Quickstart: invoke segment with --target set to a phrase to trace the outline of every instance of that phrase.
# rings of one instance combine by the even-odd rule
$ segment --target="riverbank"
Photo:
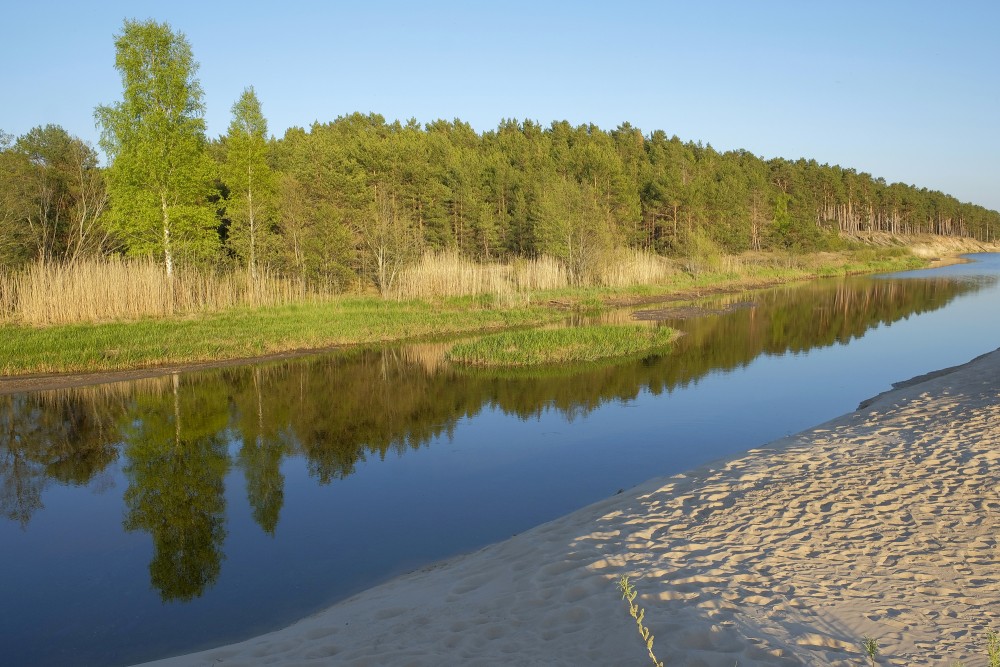
[[[344,345],[380,344],[440,335],[454,335],[542,325],[563,319],[571,312],[592,312],[646,302],[684,300],[715,294],[739,292],[828,276],[895,271],[927,265],[929,261],[895,249],[879,252],[863,250],[841,253],[782,257],[764,254],[733,259],[697,276],[680,272],[667,284],[626,288],[587,288],[544,291],[526,295],[523,302],[506,304],[487,298],[472,297],[400,302],[369,297],[343,297],[327,302],[224,311],[220,313],[168,318],[38,327],[10,325],[0,326],[0,394],[147,377],[186,370],[307,354]]]
[[[274,664],[415,665],[572,665],[647,664],[648,655],[615,585],[620,575],[628,575],[638,591],[657,657],[669,665],[856,665],[865,660],[860,641],[865,633],[879,640],[881,665],[985,665],[985,632],[1000,627],[1000,561],[997,538],[1000,529],[1000,350],[942,374],[930,374],[882,395],[859,410],[812,429],[689,473],[654,480],[484,549],[425,568],[365,592],[284,629],[237,644],[151,664],[161,667]]]

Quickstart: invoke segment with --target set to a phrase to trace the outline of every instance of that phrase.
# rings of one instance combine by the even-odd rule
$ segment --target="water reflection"
[[[0,508],[6,518],[25,527],[42,508],[47,485],[53,481],[104,490],[110,482],[101,476],[120,456],[127,487],[124,493],[124,530],[149,534],[153,545],[148,577],[163,601],[189,601],[202,595],[220,577],[226,533],[225,481],[233,466],[242,473],[247,504],[261,532],[276,538],[286,494],[281,462],[300,456],[320,485],[348,478],[361,462],[419,448],[451,433],[459,421],[490,408],[528,420],[554,409],[570,420],[608,402],[634,399],[642,390],[659,394],[697,381],[711,371],[745,366],[757,357],[844,343],[874,327],[943,307],[958,296],[980,289],[982,282],[942,279],[896,280],[849,279],[789,287],[695,304],[725,310],[725,305],[751,300],[752,305],[705,317],[666,320],[686,333],[671,353],[611,364],[501,374],[462,370],[444,362],[445,343],[362,350],[248,367],[233,367],[131,383],[2,397],[0,403]],[[622,312],[618,318],[631,321],[632,313]]]
[[[124,498],[127,513],[123,524],[126,531],[145,531],[153,538],[154,554],[149,566],[150,581],[165,601],[194,599],[220,575],[225,525],[224,480],[230,464],[224,435],[229,422],[226,402],[227,388],[220,377],[207,377],[198,382],[182,383],[176,374],[169,378],[171,389],[167,394],[141,394],[124,416],[122,433],[126,463],[123,469],[129,481]]]
[[[265,396],[264,380],[261,369],[257,366],[249,374],[243,373],[233,378],[233,384],[241,382],[246,386],[248,374],[252,382],[252,387],[243,386],[240,391],[232,392],[230,397],[233,431],[238,437],[241,443],[237,458],[237,464],[243,472],[246,483],[247,500],[254,520],[264,532],[273,537],[284,501],[284,478],[280,471],[280,463],[289,450],[287,436],[289,432],[286,426],[289,422],[288,413],[280,411],[289,404],[272,400],[270,395]]]
[[[89,389],[83,395],[73,392],[53,391],[27,395],[0,396],[0,512],[7,518],[26,528],[33,514],[44,508],[42,494],[51,481],[80,486],[96,483],[98,488],[109,485],[111,481],[100,479],[101,472],[119,458],[119,418],[127,409],[128,402],[122,393],[101,387]]]

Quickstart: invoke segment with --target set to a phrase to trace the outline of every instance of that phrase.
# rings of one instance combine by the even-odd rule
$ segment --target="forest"
[[[804,252],[841,248],[845,238],[878,231],[899,235],[931,233],[994,241],[1000,231],[1000,213],[945,194],[806,159],[763,159],[743,150],[719,152],[710,145],[624,124],[610,130],[563,121],[501,120],[496,128],[480,133],[461,120],[391,122],[376,113],[355,113],[271,137],[260,100],[251,86],[234,103],[228,133],[215,139],[206,136],[204,94],[196,76],[198,66],[187,38],[164,23],[127,21],[115,39],[116,66],[122,78],[123,100],[95,109],[106,166],[98,149],[56,125],[40,125],[17,138],[0,132],[0,267],[10,272],[35,264],[64,264],[125,256],[153,258],[171,276],[176,266],[246,273],[252,280],[265,273],[334,291],[390,291],[402,270],[430,252],[449,252],[479,263],[545,257],[559,261],[574,283],[587,284],[595,269],[624,249],[680,258],[708,245],[725,253],[765,250]]]

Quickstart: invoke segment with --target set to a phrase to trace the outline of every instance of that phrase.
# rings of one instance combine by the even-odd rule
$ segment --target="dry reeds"
[[[186,267],[177,267],[172,278],[168,280],[164,267],[150,260],[134,260],[113,257],[105,259],[80,261],[68,264],[35,263],[20,271],[0,275],[0,320],[35,326],[117,320],[130,320],[179,314],[215,312],[238,306],[265,306],[323,299],[326,295],[319,291],[304,289],[301,283],[261,271],[254,282],[242,271],[223,273]]]
[[[598,270],[596,277],[596,283],[606,287],[629,287],[641,285],[655,285],[664,283],[677,274],[677,270],[669,260],[663,257],[639,250],[633,249],[624,249]]]
[[[400,299],[493,295],[503,298],[511,296],[516,290],[512,281],[512,268],[508,265],[497,263],[479,264],[463,258],[457,252],[440,252],[426,254],[419,263],[404,270],[400,276],[393,291],[393,297]]]
[[[570,273],[564,263],[547,255],[531,259],[518,259],[510,263],[493,262],[481,264],[462,257],[456,251],[426,254],[419,263],[406,269],[399,278],[393,296],[398,299],[457,297],[489,295],[495,297],[502,303],[510,303],[532,292],[566,288],[571,284]],[[667,259],[637,250],[623,250],[597,269],[589,282],[595,286],[618,287],[659,284],[676,274],[676,270]]]
[[[517,261],[513,263],[514,281],[519,291],[527,292],[566,288],[570,285],[570,273],[567,267],[560,261],[549,256],[543,256],[536,258]]]

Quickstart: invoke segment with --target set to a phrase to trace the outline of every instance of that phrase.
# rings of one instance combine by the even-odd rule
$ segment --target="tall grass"
[[[0,274],[0,321],[37,326],[69,323],[126,320],[194,313],[216,312],[239,306],[270,306],[321,300],[329,296],[329,290],[305,289],[300,282],[261,272],[255,282],[243,271],[226,273],[185,267],[176,268],[172,279],[168,279],[162,266],[150,260],[132,260],[112,257],[107,259],[82,261],[70,264],[36,263],[16,272]]]
[[[441,252],[426,254],[419,263],[404,270],[397,281],[392,295],[399,300],[419,298],[456,297],[491,295],[505,301],[511,299],[518,291],[512,266],[498,263],[478,264],[462,257],[456,252]]]
[[[802,278],[820,275],[841,275],[845,273],[912,268],[921,265],[921,261],[907,252],[905,248],[863,249],[830,253],[795,254],[768,252],[749,252],[736,255],[724,255],[707,238],[690,257],[673,260],[637,249],[620,249],[607,255],[588,275],[586,281],[574,283],[565,264],[550,256],[502,262],[477,263],[453,251],[430,253],[402,272],[391,295],[398,300],[490,296],[499,306],[524,305],[535,292],[583,288],[627,289],[644,286],[668,286],[672,288],[734,280],[788,279],[797,275]]]
[[[515,308],[526,307],[537,293],[588,290],[606,291],[644,289],[660,292],[742,280],[754,282],[868,271],[909,269],[921,262],[903,248],[889,248],[798,256],[770,253],[746,253],[738,256],[716,255],[698,261],[672,260],[639,250],[621,250],[611,253],[589,273],[587,284],[573,284],[565,263],[548,256],[504,262],[477,263],[453,252],[431,253],[402,273],[391,296],[397,300],[465,298],[484,299],[492,307]],[[66,264],[37,263],[15,272],[0,272],[0,324],[39,326],[88,322],[109,322],[219,312],[236,307],[261,307],[326,302],[337,292],[332,285],[306,288],[301,282],[264,271],[252,282],[244,271],[223,272],[179,266],[169,281],[162,266],[150,260],[131,260],[114,257]]]
[[[522,259],[514,262],[513,267],[515,284],[520,291],[526,292],[551,290],[564,288],[570,285],[570,274],[565,264],[550,256],[542,256],[534,259]]]
[[[567,288],[571,285],[570,274],[563,262],[549,256],[527,259],[519,259],[509,263],[492,262],[481,264],[462,257],[456,251],[426,254],[419,263],[404,270],[397,283],[393,296],[398,299],[480,296],[492,296],[503,304],[523,302],[528,294],[534,292]],[[590,286],[621,287],[662,284],[678,272],[669,260],[639,250],[622,250],[597,267],[590,280]]]
[[[392,295],[398,300],[479,296],[491,296],[504,305],[524,303],[528,294],[537,291],[563,288],[569,285],[569,275],[563,264],[555,259],[545,256],[533,259],[520,259],[510,263],[492,262],[478,263],[468,259],[453,251],[427,253],[419,263],[404,270],[398,279]]]
[[[625,249],[613,256],[596,272],[595,281],[599,286],[610,287],[630,287],[642,285],[657,285],[666,283],[678,275],[679,269],[667,258],[636,249]]]

